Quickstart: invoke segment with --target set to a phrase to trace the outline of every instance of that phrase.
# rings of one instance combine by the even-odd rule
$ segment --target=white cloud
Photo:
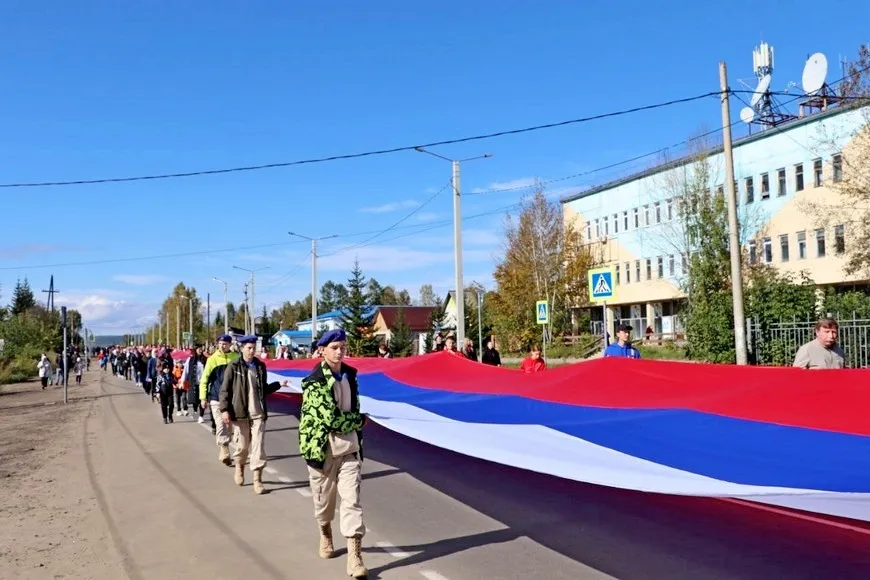
[[[418,222],[432,222],[437,220],[441,217],[439,214],[432,212],[422,212],[415,215]]]
[[[150,285],[166,281],[167,277],[160,275],[144,275],[122,274],[113,276],[113,280],[127,284],[134,285]]]
[[[378,214],[383,213],[388,213],[398,211],[404,209],[409,209],[417,207],[421,204],[415,200],[403,200],[376,206],[363,207],[359,211],[363,213],[374,213]]]
[[[104,334],[121,334],[134,331],[150,325],[156,322],[157,311],[159,307],[159,303],[137,302],[128,299],[121,293],[103,290],[86,291],[65,293],[62,299],[58,298],[58,303],[77,310],[81,313],[84,325],[97,335]]]
[[[489,183],[486,188],[475,188],[470,192],[475,194],[484,193],[493,190],[510,190],[526,188],[534,185],[537,178],[533,177],[525,177],[506,181]]]
[[[504,236],[494,229],[463,229],[462,235],[464,246],[481,246],[494,249],[500,247],[504,241]]]

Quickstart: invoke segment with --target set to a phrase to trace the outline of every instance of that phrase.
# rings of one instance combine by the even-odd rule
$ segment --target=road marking
[[[382,549],[388,553],[395,558],[399,559],[406,558],[410,556],[410,554],[401,550],[391,543],[386,541],[376,542],[376,546]]]
[[[267,466],[264,469],[265,472],[270,474],[273,475],[277,474],[277,472],[274,468]]]
[[[291,478],[284,476],[279,476],[278,479],[283,483],[293,483],[293,481]]]
[[[312,493],[311,492],[308,488],[301,487],[299,488],[295,488],[298,493],[304,497],[312,497]]]
[[[437,572],[430,570],[423,570],[419,572],[422,576],[428,580],[448,580],[446,577]]]

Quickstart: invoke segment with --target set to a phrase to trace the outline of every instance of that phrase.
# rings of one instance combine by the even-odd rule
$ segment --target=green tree
[[[436,296],[432,284],[425,284],[420,287],[418,295],[418,302],[420,306],[434,306],[435,304]]]
[[[826,292],[821,315],[827,315],[829,312],[832,316],[844,319],[852,318],[861,319],[866,319],[870,318],[870,297],[865,292],[854,290],[839,292],[835,289],[831,288]]]
[[[391,335],[390,344],[391,351],[394,357],[406,357],[410,355],[413,347],[413,339],[410,327],[406,321],[404,308],[398,308],[394,325]]]
[[[354,266],[347,284],[348,292],[348,302],[345,313],[342,319],[342,325],[347,334],[347,347],[350,355],[359,357],[376,355],[378,347],[378,340],[374,335],[372,326],[373,318],[371,312],[371,303],[368,297],[366,280],[357,260],[355,260]]]
[[[35,298],[27,277],[25,277],[23,282],[19,279],[16,283],[13,292],[12,301],[10,307],[11,313],[16,316],[21,314],[32,308],[36,305]]]
[[[433,308],[428,317],[427,332],[424,338],[424,353],[432,352],[434,345],[434,338],[435,332],[440,330],[444,325],[444,305],[442,299],[433,295]]]
[[[343,309],[347,303],[348,295],[348,291],[344,284],[334,282],[329,279],[321,288],[318,303],[318,312],[328,312]]]
[[[216,314],[214,320],[214,325],[219,333],[223,333],[223,329],[225,324],[225,319],[223,313],[219,311]]]
[[[378,281],[373,278],[369,279],[365,289],[366,296],[369,304],[372,305],[384,305],[384,288]]]

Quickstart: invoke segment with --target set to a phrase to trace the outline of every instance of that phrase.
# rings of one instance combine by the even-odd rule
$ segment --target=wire
[[[510,135],[514,135],[599,120],[691,102],[714,96],[721,95],[719,90],[689,97],[682,98],[579,118],[522,128],[432,142],[426,144],[412,145],[353,153],[275,163],[206,170],[125,177],[59,181],[11,183],[0,184],[0,188],[18,188],[84,185],[170,179],[253,171],[360,158],[383,155],[414,150],[418,148],[432,148],[440,146],[484,140]]]
[[[309,262],[312,256],[308,255],[287,273],[278,279],[271,283],[267,284],[262,284],[258,287],[261,289],[265,289],[272,288],[276,286],[280,285],[286,280],[293,276],[300,269]]]
[[[430,203],[446,189],[452,185],[452,179],[443,186],[428,198],[425,201],[399,220],[386,228],[376,233],[372,236],[362,242],[347,247],[332,253],[324,254],[323,257],[327,257],[348,251],[348,250],[365,246],[375,239],[399,226],[402,223],[414,215],[424,207]]]

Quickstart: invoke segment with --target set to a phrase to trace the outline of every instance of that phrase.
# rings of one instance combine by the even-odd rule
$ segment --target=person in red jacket
[[[524,359],[521,364],[520,369],[521,370],[526,373],[533,373],[546,370],[546,363],[541,355],[541,349],[536,345],[532,347],[529,356]]]

